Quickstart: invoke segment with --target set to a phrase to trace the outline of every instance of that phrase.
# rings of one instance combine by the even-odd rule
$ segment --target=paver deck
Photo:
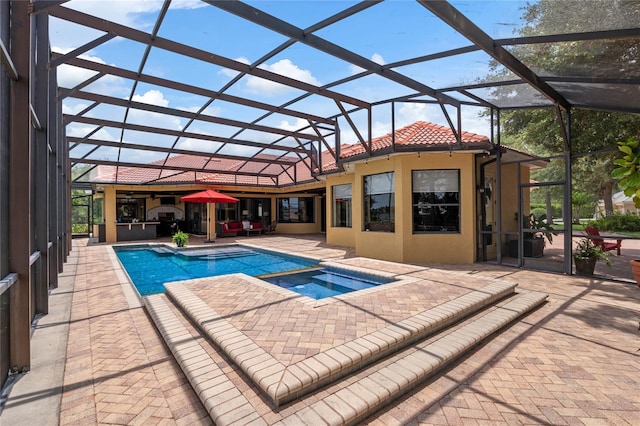
[[[550,302],[508,329],[442,375],[418,388],[362,423],[378,425],[407,424],[640,424],[640,369],[638,328],[640,288],[630,284],[514,269],[485,264],[463,265],[439,265],[445,272],[436,271],[431,265],[400,265],[368,260],[368,267],[382,271],[407,274],[423,282],[433,282],[433,288],[423,288],[432,299],[446,301],[480,277],[505,279],[518,283],[518,288],[548,293]],[[74,283],[59,418],[61,424],[211,424],[211,419],[142,307],[133,300],[123,284],[127,277],[111,263],[108,245],[87,246],[76,240],[73,255],[78,257]],[[359,302],[325,305],[321,311],[291,300],[290,320],[282,324],[267,295],[260,301],[259,287],[251,297],[226,294],[223,301],[210,301],[219,312],[288,365],[424,310],[424,300],[373,292]],[[313,424],[314,412],[326,408],[319,399],[326,397],[332,406],[349,410],[349,395],[366,390],[366,372],[345,383],[334,384],[274,412],[259,391],[250,385],[240,370],[203,341],[197,340],[203,351],[214,361],[216,368],[233,378],[234,388],[215,394],[248,405],[266,425],[285,420]],[[344,249],[327,245],[320,236],[283,237],[278,235],[244,240],[249,243],[354,264],[363,262]],[[39,398],[56,391],[48,387],[22,396],[18,380],[0,418],[1,424],[34,424],[19,412],[37,412]],[[300,322],[299,312],[310,312],[316,325],[297,333],[289,327]],[[34,332],[33,351],[46,350],[37,346],[45,327]],[[181,318],[178,325],[190,333],[194,325]],[[236,315],[224,308],[236,302]],[[382,361],[381,369],[397,360],[390,359]],[[254,318],[258,313],[267,315],[264,322]],[[328,344],[320,336],[334,336]]]

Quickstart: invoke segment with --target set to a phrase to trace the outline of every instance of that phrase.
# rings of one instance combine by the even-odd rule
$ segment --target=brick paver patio
[[[365,260],[367,267],[411,274],[431,282],[455,283],[462,288],[474,284],[477,277],[506,279],[518,283],[518,288],[549,293],[548,303],[512,326],[439,377],[426,383],[365,422],[372,425],[422,424],[640,424],[640,371],[638,321],[640,317],[640,289],[632,284],[522,270],[485,264],[463,265],[401,265]],[[72,255],[77,261],[70,317],[63,387],[59,407],[59,424],[210,424],[211,420],[142,307],[122,284],[127,279],[110,261],[110,247],[103,245],[86,245],[77,240]],[[361,322],[375,328],[386,321],[410,314],[421,301],[404,300],[401,290],[369,294],[361,306],[348,307],[336,305],[318,312],[331,312],[314,317],[317,326],[304,335],[297,335],[276,315],[265,323],[252,319],[252,298],[239,299],[228,291],[224,297],[208,300],[222,313],[230,303],[246,304],[245,314],[232,319],[241,327],[248,328],[254,340],[280,355],[282,361],[289,363],[327,347],[323,336],[333,335],[336,344],[350,336],[357,336],[368,331],[356,325]],[[363,259],[350,259],[354,254],[339,247],[328,246],[321,236],[284,237],[276,236],[243,239],[248,243],[362,266]],[[341,389],[343,384],[329,385],[303,401],[286,405],[276,413],[266,409],[266,403],[227,359],[216,354],[210,354],[219,368],[235,376],[234,383],[268,423],[273,423]],[[12,424],[32,424],[32,416],[19,416],[20,411],[37,413],[39,400],[37,396],[13,402],[11,394],[0,422],[10,419]],[[434,303],[451,298],[455,286],[442,284],[443,293],[435,286],[422,289]],[[286,313],[295,324],[295,315],[309,307],[291,302]],[[388,308],[383,319],[367,313],[372,306]],[[331,315],[344,319],[339,328],[329,320]],[[438,273],[433,266],[457,273]],[[19,381],[14,392],[19,394]]]

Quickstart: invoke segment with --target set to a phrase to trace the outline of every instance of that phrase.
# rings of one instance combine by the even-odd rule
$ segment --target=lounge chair
[[[622,254],[621,253],[621,239],[617,239],[616,243],[604,241],[602,238],[591,238],[594,244],[601,247],[603,251],[607,251],[616,250],[618,255]],[[599,231],[596,227],[592,226],[588,226],[585,230],[587,234],[593,237],[600,237]]]
[[[268,226],[264,228],[264,233],[266,234],[270,234],[274,232],[275,232],[278,222],[278,220],[276,220],[272,222]]]

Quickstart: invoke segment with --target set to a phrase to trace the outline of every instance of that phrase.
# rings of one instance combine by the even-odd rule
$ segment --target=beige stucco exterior
[[[269,221],[275,220],[276,210],[276,201],[278,197],[313,197],[315,201],[315,209],[314,213],[315,223],[278,223],[277,232],[291,234],[317,233],[321,231],[321,225],[320,218],[322,217],[320,196],[309,192],[324,187],[323,181],[318,183],[298,186],[295,190],[289,189],[272,189],[216,185],[215,189],[226,194],[239,199],[246,198],[257,198],[270,199],[270,205],[269,210],[270,214]],[[124,185],[104,185],[103,193],[96,194],[95,198],[104,198],[104,218],[106,243],[117,243],[117,224],[116,199],[123,196],[116,194],[133,193],[132,198],[144,198],[147,211],[161,205],[160,197],[177,192],[195,192],[210,188],[206,185],[164,185],[160,188],[156,186]],[[176,195],[176,202],[174,206],[185,212],[185,203],[180,201],[180,197]],[[135,195],[144,192],[157,194],[155,199],[147,196]],[[213,206],[211,213],[213,219]]]
[[[329,177],[327,181],[327,196],[330,201],[332,186],[345,183],[352,183],[353,212],[353,228],[334,228],[330,220],[327,226],[327,243],[356,247],[356,255],[399,262],[426,262],[471,263],[475,260],[475,250],[476,232],[474,224],[475,216],[475,176],[474,153],[435,153],[423,154],[411,153],[379,158],[353,164],[353,171],[342,175]],[[452,233],[414,234],[412,223],[412,170],[451,169],[460,171],[460,233]],[[364,176],[394,171],[395,181],[395,233],[364,231],[362,206],[363,190],[363,180]],[[327,219],[332,217],[332,203],[327,202]]]
[[[326,219],[326,243],[355,248],[355,255],[392,261],[418,263],[472,263],[478,260],[482,200],[477,189],[486,184],[480,181],[479,164],[475,164],[477,152],[450,152],[411,153],[390,155],[347,164],[344,172],[329,175],[322,181],[289,188],[272,189],[260,187],[216,186],[216,190],[237,198],[252,198],[271,199],[268,221],[277,219],[277,197],[315,197],[314,223],[278,223],[277,233],[292,234],[318,233],[322,231],[322,218]],[[439,170],[459,170],[460,182],[460,232],[414,233],[412,211],[412,170]],[[363,216],[363,177],[393,171],[395,182],[395,232],[364,231]],[[203,185],[143,186],[108,185],[103,188],[106,242],[116,243],[116,194],[132,193],[156,192],[157,198],[146,197],[146,210],[160,206],[160,197],[165,193],[199,191],[208,187]],[[517,207],[518,177],[521,182],[528,182],[530,174],[528,167],[516,164],[503,165],[501,173],[502,207],[502,232],[517,232],[518,224],[514,217]],[[333,185],[352,184],[352,227],[333,227]],[[497,200],[495,186],[492,195],[486,205],[488,222],[494,232],[492,243],[486,247],[487,259],[496,259]],[[487,164],[484,170],[485,177],[496,185],[496,162]],[[326,191],[326,209],[323,216],[322,205],[322,191]],[[523,191],[524,205],[529,206],[529,191]],[[176,207],[184,211],[186,205],[176,197]],[[513,235],[504,235],[502,247]]]

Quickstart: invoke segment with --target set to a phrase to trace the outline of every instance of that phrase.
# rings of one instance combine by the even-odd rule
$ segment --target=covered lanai
[[[56,288],[72,247],[71,191],[82,190],[93,196],[105,185],[127,184],[131,194],[176,182],[253,192],[296,193],[347,171],[349,163],[425,151],[423,144],[396,144],[393,138],[384,149],[377,149],[371,142],[426,116],[455,136],[445,149],[449,155],[464,151],[463,136],[466,132],[487,135],[486,161],[496,162],[495,188],[502,188],[501,163],[526,164],[543,160],[514,154],[506,161],[501,144],[501,113],[521,109],[549,109],[555,112],[564,168],[564,178],[543,183],[531,182],[518,186],[518,196],[541,186],[562,188],[563,211],[571,212],[572,162],[588,153],[572,150],[572,113],[582,109],[640,115],[640,1],[575,1],[538,1],[527,11],[537,19],[525,19],[526,2],[410,1],[261,2],[219,1],[98,2],[33,0],[0,2],[0,270],[0,384],[11,374],[30,371],[32,356],[30,340],[35,320],[49,313],[50,291]],[[502,264],[505,232],[522,240],[523,228],[508,232],[503,224],[514,219],[503,211],[500,191],[496,192],[495,227],[481,227],[479,241],[495,241],[495,263]],[[563,232],[562,272],[571,275],[572,232]],[[125,182],[134,171],[143,171],[144,181]],[[520,249],[513,261],[515,266],[527,266]],[[109,166],[109,182],[98,170]],[[180,155],[196,160],[180,163]]]

